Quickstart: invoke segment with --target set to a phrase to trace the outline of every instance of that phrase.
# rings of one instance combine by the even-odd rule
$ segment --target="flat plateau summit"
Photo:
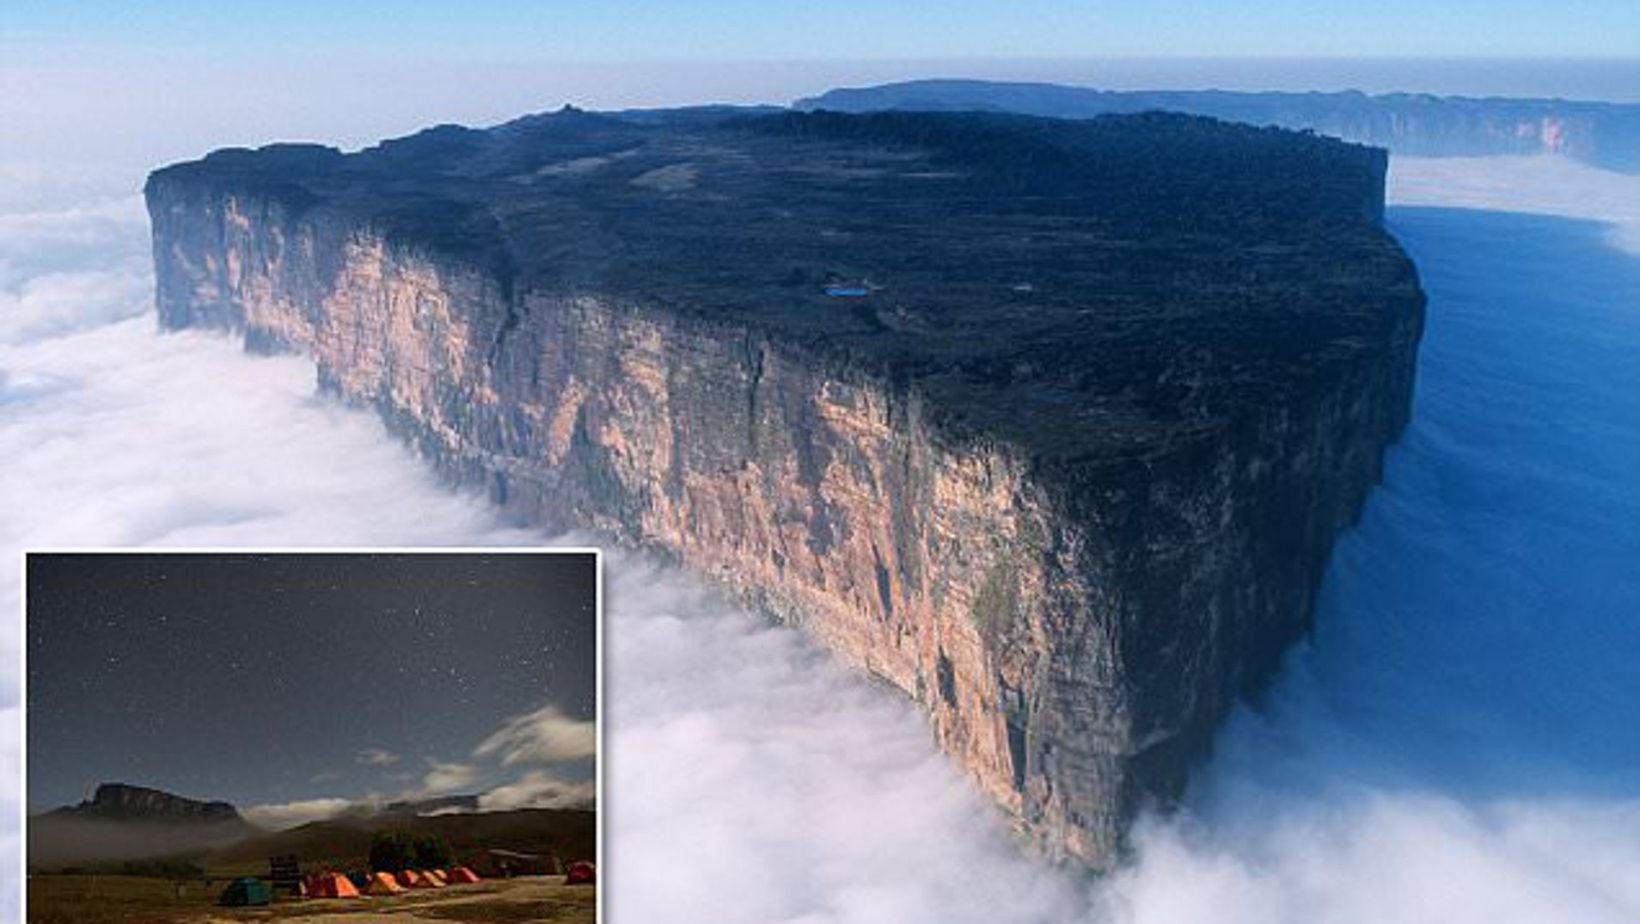
[[[1381,227],[1385,153],[1310,135],[1157,112],[1069,121],[995,114],[794,112],[699,109],[603,114],[566,110],[478,130],[445,125],[352,154],[306,144],[224,151],[155,172],[148,182],[161,325],[240,331],[252,348],[302,351],[316,359],[323,389],[373,408],[453,481],[484,486],[499,503],[547,528],[589,528],[666,552],[811,635],[921,703],[943,748],[1049,854],[1107,866],[1139,804],[1174,800],[1237,694],[1256,692],[1307,623],[1331,542],[1354,519],[1408,413],[1424,302],[1412,264]]]

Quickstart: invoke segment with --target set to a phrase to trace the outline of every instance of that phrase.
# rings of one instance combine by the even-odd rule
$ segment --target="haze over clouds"
[[[342,798],[322,798],[277,805],[269,805],[246,807],[241,810],[246,819],[255,825],[274,830],[281,830],[310,822],[334,817],[354,807],[358,803]]]
[[[533,762],[552,763],[592,757],[596,754],[596,730],[592,724],[566,716],[556,706],[548,705],[530,713],[512,717],[494,734],[481,743],[474,751],[475,758],[499,757],[502,766]]]
[[[482,126],[570,104],[593,110],[711,103],[782,104],[835,87],[949,76],[1065,83],[1108,89],[1359,90],[1376,93],[1406,91],[1475,96],[1536,96],[1640,102],[1640,59],[1343,58],[1121,57],[1033,57],[1000,53],[980,58],[835,57],[800,60],[546,60],[529,56],[472,58],[454,54],[395,55],[298,52],[234,55],[226,61],[195,51],[155,55],[151,49],[25,49],[0,46],[0,124],[28,126],[0,146],[0,207],[71,202],[72,195],[129,193],[153,167],[226,146],[308,139],[353,149],[443,122]]]
[[[1491,210],[1585,219],[1606,224],[1614,247],[1633,255],[1640,255],[1640,177],[1615,174],[1569,160],[1544,156],[1518,157],[1422,159],[1392,158],[1389,183],[1391,203],[1402,207],[1424,206]]]
[[[1392,457],[1387,482],[1335,559],[1315,640],[1295,653],[1262,714],[1239,713],[1181,816],[1147,820],[1138,837],[1140,862],[1102,889],[1021,859],[996,816],[933,748],[922,720],[905,701],[834,665],[800,637],[730,607],[688,577],[625,554],[608,563],[610,862],[645,874],[622,879],[610,908],[620,921],[1131,921],[1135,922],[1632,921],[1640,918],[1640,745],[1632,718],[1640,689],[1633,561],[1639,560],[1636,437],[1640,293],[1634,237],[1637,181],[1552,161],[1398,162],[1394,228],[1415,254],[1433,298],[1414,425]],[[40,545],[524,544],[543,537],[504,525],[482,501],[447,491],[371,417],[315,398],[311,365],[295,358],[248,358],[230,341],[200,333],[159,336],[147,315],[146,225],[130,197],[0,214],[0,545],[0,551]],[[521,716],[499,729],[474,728],[475,755],[442,755],[452,765],[585,745],[545,716]],[[18,779],[16,678],[6,675],[0,756]],[[551,776],[524,773],[489,804],[558,797]],[[1441,204],[1627,220],[1626,231],[1540,216],[1423,208]],[[312,804],[262,808],[268,822],[340,810],[317,791]],[[409,753],[392,769],[427,778],[457,771]],[[0,554],[0,599],[17,601],[18,558]],[[16,917],[15,879],[0,892],[0,915]],[[0,633],[7,670],[17,663],[16,631]],[[18,836],[8,829],[0,861],[17,865]]]

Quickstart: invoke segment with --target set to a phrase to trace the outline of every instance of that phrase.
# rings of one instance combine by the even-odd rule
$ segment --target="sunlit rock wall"
[[[913,389],[746,330],[596,297],[556,298],[516,292],[485,271],[271,199],[159,178],[149,184],[161,325],[239,330],[253,349],[295,349],[317,360],[321,386],[351,402],[373,406],[440,470],[549,529],[590,528],[663,551],[813,635],[845,660],[888,681],[922,704],[940,744],[1045,852],[1105,866],[1118,856],[1126,824],[1145,800],[1173,800],[1238,692],[1256,690],[1307,623],[1310,604],[1334,536],[1353,519],[1408,409],[1421,304],[1415,285],[1385,294],[1382,342],[1329,368],[1307,370],[1286,400],[1247,409],[1225,427],[1184,436],[1157,452],[1083,465],[1041,463],[981,436],[951,437]]]

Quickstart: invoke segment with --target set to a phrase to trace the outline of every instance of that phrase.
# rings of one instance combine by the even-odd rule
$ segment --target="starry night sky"
[[[101,781],[121,781],[244,806],[328,797],[394,796],[414,791],[434,762],[469,763],[474,748],[509,718],[552,704],[571,719],[593,721],[596,705],[596,571],[592,554],[124,554],[30,554],[28,561],[28,802],[31,813],[80,801]],[[484,767],[466,793],[510,780],[501,767]],[[591,760],[564,775],[590,778]]]

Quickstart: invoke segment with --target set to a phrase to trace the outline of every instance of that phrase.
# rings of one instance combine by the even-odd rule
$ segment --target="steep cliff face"
[[[376,408],[438,468],[549,528],[590,528],[663,550],[821,640],[844,659],[891,682],[926,708],[939,742],[1047,852],[1103,866],[1117,856],[1126,823],[1144,800],[1173,800],[1236,695],[1256,691],[1303,628],[1330,544],[1355,515],[1408,411],[1422,300],[1408,262],[1371,220],[1381,206],[1383,156],[1346,149],[1273,217],[1244,214],[1282,181],[1249,176],[1238,143],[1322,145],[1279,133],[1221,136],[1197,121],[1145,120],[1101,128],[1100,151],[1129,146],[1116,161],[1060,138],[1058,123],[786,118],[749,124],[685,114],[660,125],[568,114],[479,133],[412,139],[349,158],[311,147],[233,154],[158,172],[148,184],[163,326],[238,329],[252,346],[313,355],[325,390]],[[1182,144],[1180,172],[1135,195],[1111,165],[1137,165],[1153,138],[1203,130],[1238,166],[1208,168]],[[456,240],[427,236],[422,216],[379,190],[419,175],[442,196],[435,214],[477,230]],[[1098,186],[1058,188],[1046,207],[1017,163],[1022,150],[1032,172],[1096,176]],[[1005,152],[1006,174],[971,159],[976,143]],[[828,297],[821,282],[861,279],[862,297]]]

